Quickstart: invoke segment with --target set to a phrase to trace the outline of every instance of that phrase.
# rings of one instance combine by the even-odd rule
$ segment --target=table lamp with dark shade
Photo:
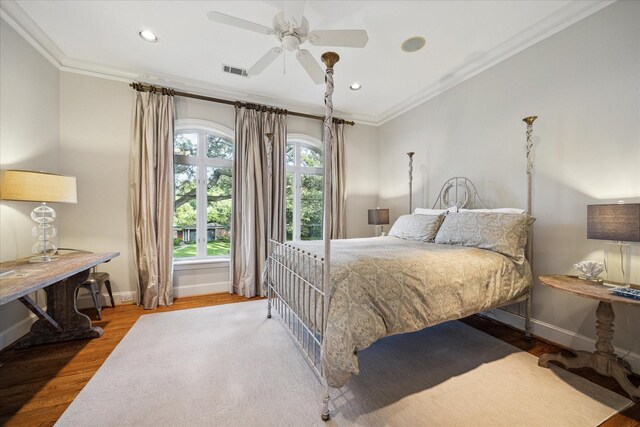
[[[47,205],[47,202],[66,203],[77,203],[76,177],[43,172],[19,170],[6,170],[3,174],[2,185],[0,189],[0,198],[4,200],[35,202],[42,203],[32,211],[31,217],[37,224],[32,231],[32,235],[38,240],[32,249],[34,257],[30,258],[30,262],[48,262],[56,259],[57,248],[51,241],[58,231],[52,224],[56,217],[56,213],[54,209]]]
[[[368,209],[368,225],[381,225],[381,235],[384,235],[384,225],[389,225],[389,209],[383,209],[378,208],[374,209]]]
[[[605,244],[604,253],[605,269],[608,283],[619,285],[630,286],[631,245],[624,242],[640,242],[640,203],[634,203],[628,204],[621,203],[617,204],[587,205],[587,239],[610,240]]]

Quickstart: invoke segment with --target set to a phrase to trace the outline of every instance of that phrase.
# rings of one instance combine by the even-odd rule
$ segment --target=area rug
[[[331,391],[331,422],[320,421],[321,386],[278,318],[266,319],[266,301],[258,301],[146,315],[141,317],[57,422],[61,426],[340,426],[595,426],[632,403],[628,400],[560,368],[543,369],[537,366],[537,358],[460,322],[449,322],[419,332],[388,337],[359,353],[361,373],[342,389]]]

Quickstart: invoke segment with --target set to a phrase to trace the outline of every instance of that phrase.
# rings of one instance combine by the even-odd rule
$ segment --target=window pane
[[[196,199],[197,177],[197,166],[193,165],[175,164],[174,182],[175,186],[174,219],[174,258],[192,257],[196,256],[196,213],[197,206]]]
[[[231,168],[219,168],[207,167],[207,256],[229,255],[230,251],[230,236],[232,184],[232,172]]]
[[[295,145],[287,145],[286,148],[286,165],[290,166],[294,166],[295,164]]]
[[[301,240],[321,240],[322,238],[323,194],[322,196],[323,184],[323,180],[321,175],[308,175],[302,174],[301,179]]]
[[[322,156],[321,151],[314,148],[308,146],[302,145],[301,148],[301,166],[306,167],[322,167]]]
[[[207,141],[207,157],[212,158],[232,160],[233,156],[234,147],[232,142],[225,138],[221,137],[217,135],[207,133],[206,137]]]
[[[294,204],[294,175],[291,173],[287,173],[286,178],[286,240],[293,240],[293,230],[294,226],[293,222]]]
[[[190,133],[178,133],[175,138],[174,147],[174,154],[178,155],[189,156],[197,156],[198,134],[192,132]]]

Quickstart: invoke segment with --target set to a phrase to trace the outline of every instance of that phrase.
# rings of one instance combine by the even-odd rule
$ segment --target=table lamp
[[[32,235],[38,240],[32,248],[32,252],[35,256],[29,259],[30,262],[47,262],[56,260],[57,247],[50,241],[57,234],[57,230],[52,224],[56,217],[56,213],[54,209],[47,205],[47,202],[77,203],[76,177],[42,172],[18,170],[5,170],[3,176],[2,185],[0,189],[0,198],[4,200],[39,202],[42,204],[32,211],[31,217],[37,224],[32,230]]]
[[[610,240],[605,244],[604,253],[604,260],[607,277],[606,283],[630,287],[631,246],[628,242],[640,242],[640,203],[629,204],[619,203],[617,204],[587,205],[587,239]]]
[[[389,224],[389,209],[383,209],[378,208],[374,209],[368,209],[368,225],[381,225],[381,235],[384,236],[384,225]]]

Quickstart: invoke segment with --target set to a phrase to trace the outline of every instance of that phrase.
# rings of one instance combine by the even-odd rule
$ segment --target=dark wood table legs
[[[77,310],[76,299],[77,288],[89,277],[90,270],[87,269],[45,288],[47,299],[47,308],[45,312],[39,307],[26,295],[19,300],[40,318],[32,326],[30,332],[16,344],[16,348],[25,348],[35,345],[86,338],[98,338],[104,333],[101,327],[92,326],[90,318]]]
[[[596,313],[597,318],[596,327],[596,331],[598,338],[595,345],[596,351],[592,353],[584,351],[572,351],[576,357],[567,357],[559,353],[551,354],[545,354],[540,357],[538,362],[539,366],[547,368],[550,361],[556,361],[561,363],[567,368],[577,368],[588,367],[593,369],[602,375],[613,377],[630,396],[634,402],[640,402],[640,388],[635,386],[629,381],[628,377],[631,373],[631,369],[629,363],[615,355],[612,340],[614,333],[614,320],[615,318],[611,303],[600,300]]]

